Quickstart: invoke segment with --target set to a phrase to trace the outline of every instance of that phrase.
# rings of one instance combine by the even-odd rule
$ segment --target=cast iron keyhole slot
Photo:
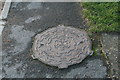
[[[44,46],[44,44],[40,44],[40,46]]]

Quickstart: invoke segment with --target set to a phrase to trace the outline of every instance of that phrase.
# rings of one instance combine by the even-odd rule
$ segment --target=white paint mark
[[[41,16],[34,16],[36,17],[31,17],[26,20],[25,23],[30,23],[37,20],[41,19]]]

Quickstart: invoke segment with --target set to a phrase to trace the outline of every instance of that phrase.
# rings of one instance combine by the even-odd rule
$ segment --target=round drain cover
[[[75,28],[63,26],[57,26],[59,27],[52,28],[45,31],[41,33],[36,35],[33,43],[33,48],[32,46],[33,53],[32,57],[35,59],[37,59],[46,64],[53,66],[57,66],[59,68],[66,68],[70,65],[72,65],[78,63],[79,63],[89,55],[92,53],[91,48],[91,43],[90,39],[87,34],[84,30],[79,30]]]

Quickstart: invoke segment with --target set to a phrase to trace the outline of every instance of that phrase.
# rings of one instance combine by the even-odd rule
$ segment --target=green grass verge
[[[81,4],[83,8],[82,13],[83,11],[83,16],[86,22],[86,23],[89,27],[89,31],[94,32],[120,32],[120,28],[118,24],[118,20],[119,22],[120,20],[118,16],[119,13],[118,8],[118,3],[116,2],[106,2],[102,3],[98,2],[85,2],[81,3]]]

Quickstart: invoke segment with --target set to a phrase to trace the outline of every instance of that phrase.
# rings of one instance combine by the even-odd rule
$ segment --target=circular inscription
[[[84,30],[79,30],[71,27],[59,26],[58,27],[52,28],[45,31],[41,33],[36,35],[35,38],[34,42],[33,43],[33,48],[32,46],[33,53],[32,57],[37,59],[46,64],[53,66],[57,66],[59,68],[66,68],[70,65],[72,65],[78,63],[79,63],[84,59],[90,54],[92,53],[91,48],[91,42],[87,34]]]

